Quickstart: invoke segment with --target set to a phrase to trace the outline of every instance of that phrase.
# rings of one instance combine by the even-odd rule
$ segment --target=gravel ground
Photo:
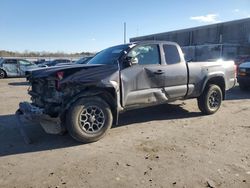
[[[180,101],[170,104],[130,111],[122,114],[119,126],[113,127],[103,139],[95,143],[87,144],[79,144],[68,135],[61,136],[45,134],[39,125],[26,124],[25,129],[33,141],[32,145],[26,145],[19,133],[14,114],[20,101],[29,100],[27,93],[28,86],[24,79],[0,79],[0,187],[109,187],[179,187],[183,188],[204,187],[241,187],[250,188],[250,92],[241,92],[237,86],[227,93],[227,100],[223,102],[221,109],[216,114],[209,116],[203,116],[199,111],[195,100]]]

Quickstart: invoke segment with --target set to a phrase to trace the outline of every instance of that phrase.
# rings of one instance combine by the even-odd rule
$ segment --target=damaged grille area
[[[32,104],[40,108],[43,108],[45,113],[53,117],[57,117],[60,113],[62,113],[65,107],[72,98],[84,90],[86,90],[86,87],[75,84],[76,85],[70,85],[66,84],[62,89],[60,83],[59,85],[59,80],[53,77],[48,77],[46,78],[37,78],[30,80],[31,85],[31,89],[28,93],[32,96],[31,97]]]
[[[61,106],[63,96],[62,92],[56,90],[56,88],[57,80],[54,78],[38,78],[40,79],[36,79],[30,80],[31,84],[31,89],[29,92],[29,93],[31,96],[31,100],[33,105],[38,106],[36,107],[44,108],[46,113],[51,114],[57,114],[60,109],[60,104]]]

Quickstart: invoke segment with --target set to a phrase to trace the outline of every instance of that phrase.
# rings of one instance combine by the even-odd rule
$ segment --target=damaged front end
[[[19,105],[18,115],[22,115],[26,119],[30,120],[30,121],[39,123],[47,133],[54,134],[58,134],[62,133],[66,130],[65,121],[67,109],[80,97],[86,97],[90,95],[96,95],[100,94],[100,88],[106,88],[104,89],[115,87],[111,84],[113,80],[119,83],[119,75],[117,66],[101,66],[97,65],[91,66],[85,65],[87,66],[55,68],[41,70],[33,73],[29,80],[31,85],[28,92],[31,97],[31,102],[21,102]],[[109,101],[113,104],[116,102],[114,102]]]
[[[57,90],[57,86],[58,80],[57,78],[53,78],[47,77],[49,78],[44,78],[30,79],[31,86],[28,92],[31,97],[31,103],[27,102],[21,102],[19,105],[19,109],[20,113],[25,119],[39,124],[42,126],[46,133],[53,134],[59,134],[64,133],[65,129],[62,122],[60,117],[62,101],[63,97],[63,93]]]

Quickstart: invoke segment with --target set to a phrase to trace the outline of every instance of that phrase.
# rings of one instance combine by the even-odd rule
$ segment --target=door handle
[[[158,70],[154,72],[154,74],[159,75],[164,73],[164,71],[162,70]]]

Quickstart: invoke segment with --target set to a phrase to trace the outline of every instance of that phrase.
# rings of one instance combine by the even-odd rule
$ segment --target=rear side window
[[[180,57],[179,52],[176,46],[174,45],[163,45],[163,48],[164,50],[166,63],[171,65],[172,64],[176,64],[180,62]]]
[[[32,63],[28,61],[24,60],[19,60],[20,65],[28,66],[32,65]]]
[[[17,64],[17,60],[13,59],[6,59],[4,63],[5,64]]]

